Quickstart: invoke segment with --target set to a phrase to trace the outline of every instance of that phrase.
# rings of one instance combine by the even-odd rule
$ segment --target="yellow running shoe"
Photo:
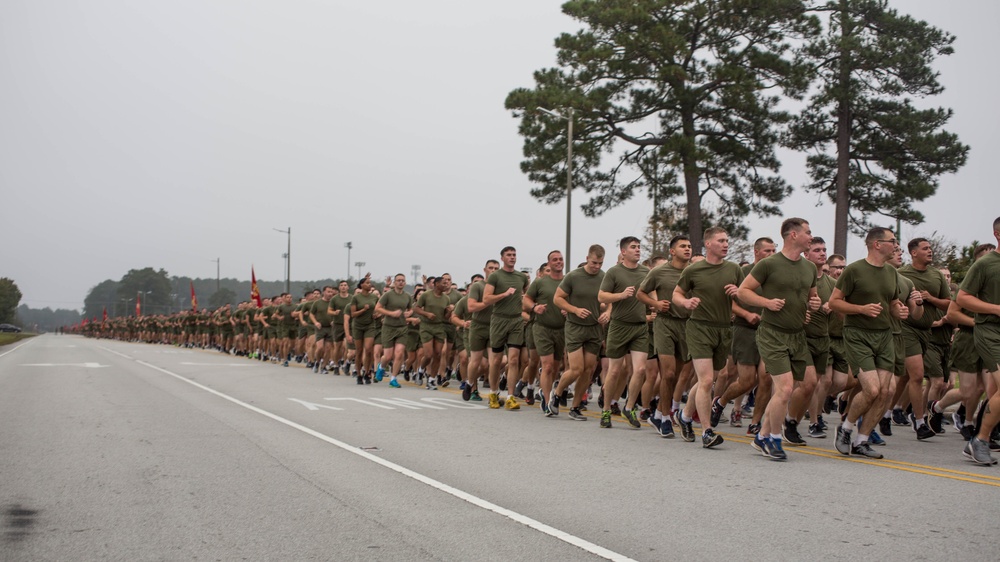
[[[488,396],[489,408],[494,409],[499,409],[500,407],[499,395],[495,393],[490,393]]]
[[[505,409],[510,410],[519,410],[520,406],[516,398],[512,395],[510,395],[505,402]]]

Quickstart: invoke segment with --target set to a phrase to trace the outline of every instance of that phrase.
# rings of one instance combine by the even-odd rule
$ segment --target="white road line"
[[[125,359],[134,360],[133,357],[126,355],[106,347],[100,346],[96,346],[115,355],[125,358]]]
[[[373,462],[479,507],[493,512],[591,553],[609,560],[625,562],[635,562],[631,558],[545,524],[529,517],[510,510],[389,461],[282,417],[242,401],[165,369],[138,359],[133,359],[137,363],[175,378],[259,414]]]
[[[20,344],[13,348],[1,354],[0,353],[0,357],[3,357],[9,354],[26,345],[30,342],[30,340]]]

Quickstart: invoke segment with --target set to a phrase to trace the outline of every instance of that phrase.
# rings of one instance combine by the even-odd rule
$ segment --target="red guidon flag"
[[[190,291],[191,305],[192,311],[197,311],[198,303],[194,287],[193,286],[193,280],[190,283]]]
[[[108,316],[107,311],[105,306],[103,309],[102,323],[107,321]]]
[[[256,278],[253,266],[252,267],[251,299],[257,309],[262,307],[262,303]]]
[[[140,317],[141,315],[141,299],[140,297],[141,293],[137,293],[136,303],[136,307],[135,311],[136,317]]]

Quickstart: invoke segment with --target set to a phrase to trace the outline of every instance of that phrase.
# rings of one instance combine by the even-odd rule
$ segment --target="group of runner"
[[[911,263],[903,265],[901,244],[890,229],[872,228],[865,237],[867,256],[849,265],[843,255],[828,255],[824,239],[813,236],[807,220],[789,217],[781,225],[780,246],[767,236],[754,242],[754,263],[727,262],[729,235],[719,227],[704,232],[704,255],[694,255],[687,235],[671,238],[667,255],[642,260],[638,237],[620,239],[616,263],[604,270],[606,249],[593,244],[584,262],[567,273],[562,254],[554,249],[533,277],[517,269],[517,250],[507,246],[462,288],[455,286],[449,273],[429,278],[407,293],[405,276],[397,273],[379,292],[368,275],[353,289],[346,281],[307,292],[297,303],[287,293],[253,304],[135,319],[114,319],[91,327],[87,335],[203,347],[284,364],[301,361],[318,373],[351,374],[358,384],[405,379],[435,390],[457,378],[465,400],[481,401],[480,388],[487,389],[490,409],[519,410],[521,399],[552,418],[564,411],[572,420],[588,420],[583,411],[592,406],[591,386],[599,383],[600,428],[610,428],[616,415],[636,429],[647,421],[662,437],[696,441],[694,424],[700,422],[702,447],[713,448],[724,442],[716,428],[725,418],[732,427],[741,427],[746,414],[753,448],[769,459],[786,460],[785,446],[806,446],[807,440],[827,438],[824,415],[840,414],[834,445],[841,454],[883,458],[873,446],[883,445],[895,426],[909,426],[920,441],[944,432],[946,409],[958,407],[951,420],[966,442],[962,455],[980,465],[996,464],[990,450],[1000,450],[1000,258],[995,244],[981,244],[960,288],[953,286],[947,268],[934,267],[932,243],[919,237],[905,244]],[[1000,217],[991,225],[1000,244]]]

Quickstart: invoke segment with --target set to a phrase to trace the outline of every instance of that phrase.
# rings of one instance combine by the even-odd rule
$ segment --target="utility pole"
[[[347,249],[348,253],[347,254],[347,264],[346,279],[349,280],[350,278],[350,268],[351,264],[350,255],[353,245],[351,241],[347,241],[344,245]]]

